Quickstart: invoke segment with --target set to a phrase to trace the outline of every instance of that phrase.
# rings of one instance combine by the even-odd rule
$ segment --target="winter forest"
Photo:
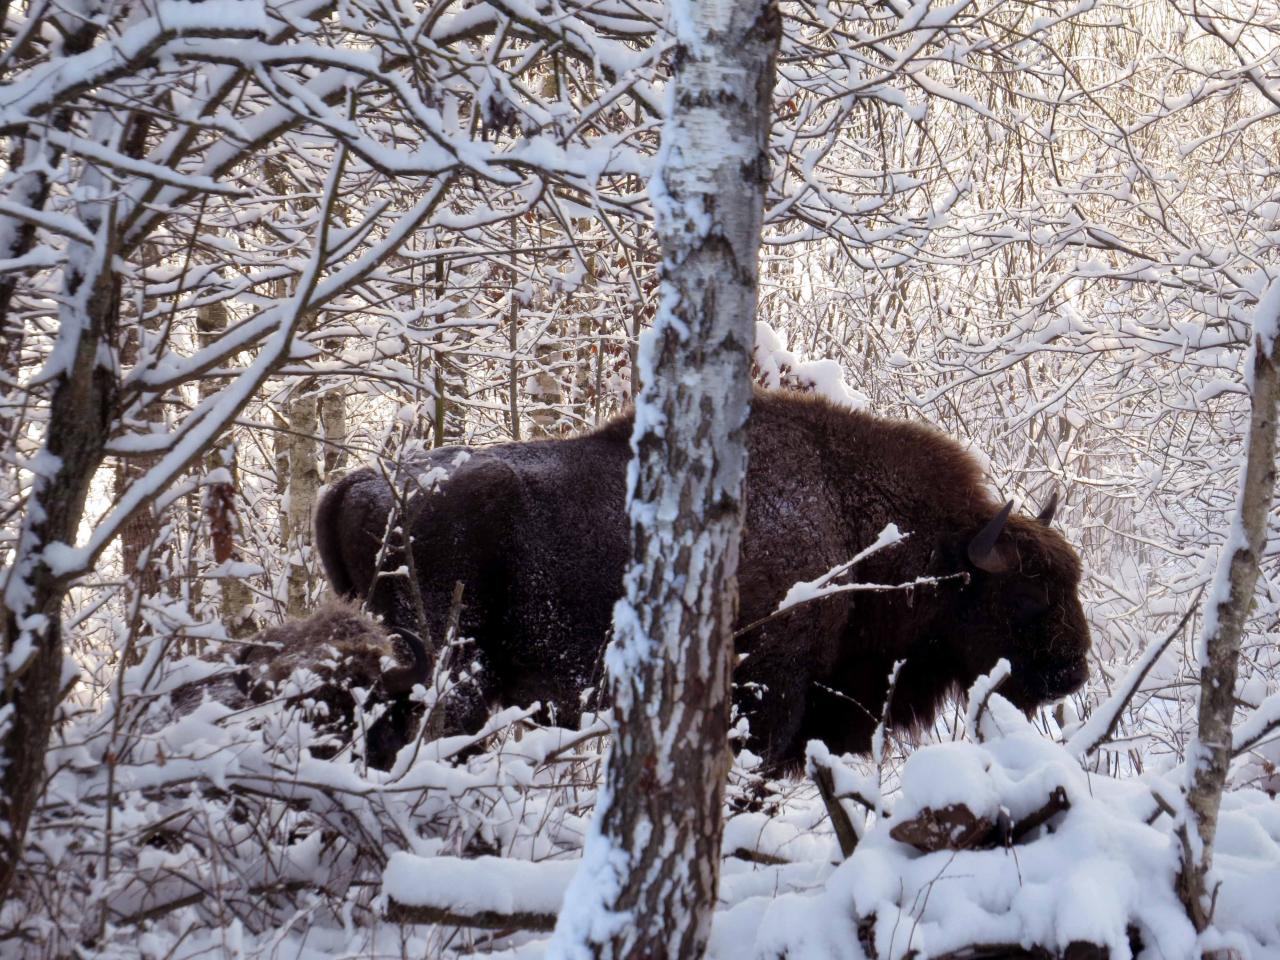
[[[0,0],[0,957],[918,959],[1280,958],[1280,507],[1273,503],[1280,368],[1280,5],[1262,0]]]

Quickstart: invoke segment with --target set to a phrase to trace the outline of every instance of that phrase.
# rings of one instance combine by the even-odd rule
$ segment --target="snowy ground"
[[[143,663],[126,677],[123,704],[89,705],[70,722],[53,757],[57,770],[38,820],[25,904],[11,904],[2,919],[24,930],[23,955],[52,957],[83,943],[103,957],[242,957],[449,956],[478,952],[521,958],[540,957],[581,849],[605,742],[601,723],[579,731],[533,728],[525,711],[507,710],[489,726],[485,750],[459,759],[479,739],[459,738],[407,748],[392,772],[368,771],[350,750],[324,762],[302,747],[311,733],[307,720],[266,706],[237,712],[213,701],[175,720],[162,693],[190,676],[179,672],[158,681]],[[1174,894],[1180,766],[1118,779],[1089,771],[1078,757],[1079,739],[1057,743],[996,695],[945,736],[956,737],[883,762],[830,757],[816,744],[810,761],[831,770],[833,789],[859,836],[853,856],[844,860],[825,806],[808,778],[765,782],[739,766],[731,779],[720,898],[709,955],[717,958],[957,957],[1000,954],[1188,958],[1207,947],[1233,947],[1242,957],[1280,957],[1280,801],[1256,788],[1237,788],[1226,799],[1218,840],[1216,927],[1199,943]]]

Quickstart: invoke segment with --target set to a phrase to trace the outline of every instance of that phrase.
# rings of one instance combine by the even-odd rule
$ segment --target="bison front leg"
[[[746,748],[762,757],[769,768],[790,767],[803,761],[805,740],[803,728],[811,684],[810,674],[805,664],[797,662],[780,665],[763,659],[754,665],[749,656],[734,674],[734,703],[738,716],[746,718],[749,728]]]

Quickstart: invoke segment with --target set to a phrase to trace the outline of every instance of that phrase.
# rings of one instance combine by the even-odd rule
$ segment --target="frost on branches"
[[[499,713],[478,736],[436,740],[425,723],[386,765],[363,735],[387,719],[374,671],[306,670],[241,691],[244,638],[322,600],[306,513],[316,482],[334,482],[347,462],[382,456],[389,470],[416,447],[558,436],[602,422],[631,400],[667,350],[699,343],[672,309],[641,351],[659,301],[653,213],[703,224],[674,181],[649,196],[675,45],[657,0],[211,0],[120,3],[0,3],[0,580],[2,791],[0,954],[31,956],[544,956],[571,878],[622,876],[632,865],[621,846],[584,845],[598,791],[609,808],[634,797],[601,778],[604,720],[575,731],[536,727],[531,704]],[[757,332],[735,327],[764,381],[937,426],[981,455],[1002,498],[1041,502],[1061,490],[1060,524],[1085,561],[1082,597],[1094,640],[1089,685],[1028,723],[1001,706],[996,681],[908,739],[881,730],[870,760],[810,749],[807,776],[766,777],[742,751],[729,775],[722,840],[689,883],[720,877],[714,916],[682,927],[717,957],[1193,957],[1208,951],[1279,957],[1280,520],[1250,433],[1268,420],[1257,359],[1275,354],[1279,8],[1274,0],[1240,4],[788,1],[782,6],[768,165],[750,160],[747,177],[766,177]],[[618,891],[582,878],[571,900],[598,942],[634,915],[589,909]],[[690,410],[648,408],[649,443],[707,459],[677,438]],[[413,696],[424,718],[448,681],[438,677]],[[671,504],[640,497],[655,532]],[[664,623],[629,620],[642,647]],[[705,4],[674,6],[682,31]],[[819,604],[830,583],[811,583],[797,594]],[[746,194],[712,185],[746,216]]]
[[[591,811],[598,795],[608,725],[589,718],[578,731],[534,726],[530,710],[504,710],[474,737],[411,740],[385,773],[369,767],[359,738],[322,760],[309,750],[331,721],[320,700],[307,703],[305,677],[280,692],[289,699],[232,708],[211,695],[176,716],[169,699],[227,670],[211,659],[187,659],[165,669],[132,668],[111,704],[72,705],[50,763],[56,772],[37,812],[21,890],[0,915],[23,956],[53,956],[90,941],[100,957],[187,956],[234,950],[244,957],[378,955],[448,957],[481,951],[530,960],[550,955],[557,913],[591,860]],[[803,780],[764,781],[743,756],[729,774],[724,834],[714,855],[721,879],[705,955],[718,960],[777,957],[906,960],[909,956],[1120,957],[1143,955],[1191,960],[1204,949],[1227,948],[1258,959],[1280,956],[1280,912],[1273,894],[1280,872],[1280,801],[1260,790],[1239,787],[1225,794],[1216,841],[1217,896],[1213,924],[1199,936],[1177,896],[1177,800],[1183,767],[1129,779],[1085,771],[1071,747],[1056,742],[999,696],[993,674],[971,732],[902,756],[889,750],[880,762],[830,756],[815,742],[810,757],[831,772],[831,799]],[[832,797],[843,807],[857,835],[852,855],[844,858],[828,817]],[[359,725],[376,723],[380,704],[356,689]]]

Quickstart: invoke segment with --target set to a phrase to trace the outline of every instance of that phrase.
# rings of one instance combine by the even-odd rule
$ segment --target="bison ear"
[[[1046,526],[1051,525],[1059,502],[1059,492],[1055,487],[1048,501],[1038,515],[1036,519]]]
[[[976,568],[991,573],[1001,573],[1007,571],[1012,566],[1009,551],[997,549],[997,542],[1007,522],[1014,503],[1010,500],[995,517],[970,541],[967,551],[969,560]]]

